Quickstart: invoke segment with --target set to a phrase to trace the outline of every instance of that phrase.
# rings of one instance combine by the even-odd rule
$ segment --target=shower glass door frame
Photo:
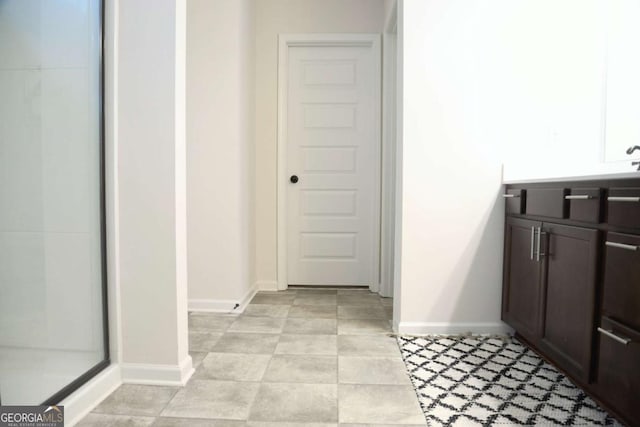
[[[100,0],[100,24],[99,31],[100,37],[99,66],[99,168],[100,230],[101,248],[102,306],[104,358],[96,365],[43,402],[42,405],[54,405],[58,403],[82,386],[110,365],[109,336],[108,309],[108,287],[107,264],[107,248],[106,243],[107,239],[106,224],[106,197],[105,176],[106,172],[105,159],[105,109],[104,105],[105,83],[105,63],[104,59],[105,45],[105,4],[106,0]]]
[[[51,390],[55,390],[58,386],[58,380],[60,385],[66,384],[49,396],[42,402],[36,402],[46,396],[46,388],[42,388],[39,395],[38,393],[33,394],[32,401],[26,402],[21,402],[15,401],[21,399],[14,396],[10,401],[6,402],[2,395],[2,391],[0,388],[0,404],[9,405],[28,405],[32,404],[53,405],[58,404],[75,391],[85,384],[99,373],[110,365],[109,336],[108,307],[107,255],[106,204],[105,173],[106,175],[105,164],[105,63],[104,59],[105,45],[105,4],[107,0],[88,0],[84,3],[77,1],[78,13],[86,13],[87,21],[87,28],[86,63],[84,64],[86,68],[86,82],[82,79],[78,89],[74,92],[75,87],[71,87],[71,85],[76,86],[74,82],[65,87],[64,84],[73,80],[68,77],[76,74],[67,74],[62,80],[62,85],[59,80],[55,83],[57,84],[56,89],[66,89],[71,94],[68,96],[78,96],[78,92],[82,97],[84,87],[82,84],[86,83],[87,96],[86,100],[88,101],[86,109],[88,122],[85,127],[77,127],[80,129],[78,134],[69,135],[65,135],[70,142],[67,147],[73,148],[73,142],[78,142],[72,138],[83,134],[80,132],[87,131],[86,136],[87,149],[86,153],[90,154],[83,161],[81,157],[77,157],[83,155],[84,151],[80,151],[75,157],[70,157],[71,161],[80,158],[81,160],[80,165],[86,167],[87,175],[86,187],[81,187],[83,191],[88,188],[88,190],[86,194],[88,203],[85,205],[81,205],[84,201],[83,197],[86,193],[75,194],[81,202],[80,207],[83,208],[90,205],[90,215],[91,220],[88,224],[86,230],[87,238],[88,243],[85,249],[87,250],[87,258],[82,258],[78,265],[82,265],[81,261],[87,259],[88,267],[88,279],[86,291],[90,296],[88,300],[83,300],[84,293],[80,292],[78,298],[73,298],[75,295],[73,285],[82,284],[82,281],[77,281],[77,277],[64,277],[64,281],[59,281],[59,278],[51,279],[53,284],[64,284],[69,283],[71,287],[61,290],[63,291],[67,290],[68,293],[59,293],[60,289],[50,289],[46,286],[51,286],[48,281],[49,279],[47,275],[52,273],[44,273],[44,282],[43,283],[44,291],[49,291],[58,293],[57,297],[67,299],[67,304],[73,304],[78,301],[77,307],[83,307],[84,311],[79,309],[78,312],[71,310],[67,310],[66,315],[66,320],[68,325],[70,319],[73,321],[77,321],[78,325],[81,325],[78,330],[82,332],[77,334],[69,334],[71,343],[64,343],[60,346],[50,348],[50,350],[57,351],[65,351],[65,348],[73,349],[71,351],[90,351],[81,346],[78,346],[77,341],[83,339],[84,335],[82,333],[86,334],[87,330],[82,330],[82,326],[86,323],[85,329],[89,330],[89,336],[92,337],[89,346],[94,346],[90,349],[92,356],[84,365],[75,365],[76,369],[71,369],[63,375],[61,374],[57,377],[55,377],[56,373],[54,370],[51,371],[56,379],[51,386]],[[29,9],[28,11],[15,9],[15,4],[5,3],[5,11],[10,10],[6,13],[10,16],[8,17],[5,15],[4,19],[9,19],[9,23],[15,23],[10,20],[17,16],[16,21],[16,28],[18,28],[21,24],[27,28],[17,34],[28,34],[28,40],[24,41],[19,38],[13,39],[10,36],[7,43],[13,43],[21,47],[20,43],[22,43],[33,49],[36,53],[28,52],[37,56],[37,49],[41,49],[40,54],[46,51],[46,47],[42,48],[43,42],[38,37],[42,37],[41,32],[44,33],[43,26],[47,26],[46,31],[51,31],[51,28],[58,29],[64,34],[63,41],[71,43],[71,47],[62,44],[54,46],[60,49],[60,45],[71,50],[80,43],[79,38],[69,38],[69,34],[73,34],[73,30],[69,30],[66,28],[67,22],[63,20],[65,17],[60,18],[60,21],[55,21],[56,17],[46,16],[46,12],[37,8],[44,3],[34,2],[25,3],[25,8]],[[13,270],[11,270],[6,276],[3,276],[8,278],[5,284],[5,292],[8,288],[8,297],[7,301],[11,302],[15,296],[18,308],[16,311],[18,312],[24,302],[33,303],[35,310],[42,308],[37,304],[39,301],[35,295],[25,298],[24,290],[22,294],[18,291],[12,295],[10,285],[20,286],[21,282],[19,280],[14,282],[12,280]],[[20,67],[28,67],[23,69],[32,72],[36,76],[34,80],[41,86],[45,84],[43,82],[45,73],[47,69],[42,58],[38,58],[41,63],[34,65],[30,61],[34,58],[29,58],[29,61],[24,60],[24,64],[30,63],[27,65],[20,65]],[[15,259],[20,259],[19,257],[23,255],[23,252],[17,251],[12,254],[12,245],[13,240],[9,241],[5,241],[5,242],[11,256],[8,261],[5,262],[4,266],[8,266],[16,271],[20,274],[21,269],[25,269],[24,265],[18,263],[14,264],[11,264],[14,259],[13,255],[15,254]],[[43,326],[55,326],[60,324],[58,317],[49,317],[45,317],[45,324],[42,325],[31,319],[27,319],[27,326],[32,326],[32,329]],[[47,373],[46,369],[51,369],[51,366],[57,366],[50,359],[46,359],[46,355],[41,359],[45,361],[41,364],[47,367],[37,366],[35,367],[36,377],[42,368]],[[33,130],[34,133],[40,131],[40,140],[41,148],[43,151],[47,140],[42,139],[42,135],[45,135],[47,128],[44,128],[40,122],[40,127],[36,126]],[[29,22],[30,25],[26,26],[23,21],[19,21],[22,19],[21,11],[25,16],[31,13],[37,18],[40,13],[39,20],[35,19],[34,22]],[[49,350],[45,343],[43,348],[42,344],[37,342],[35,344],[30,342],[26,348],[28,350]],[[25,187],[20,186],[24,184],[16,179],[15,183],[15,187],[11,187],[15,182],[11,180],[7,188],[15,188],[17,189],[16,193],[25,192]],[[19,374],[15,375],[23,382],[21,384],[25,390],[34,390],[30,387],[36,387]],[[61,255],[66,257],[61,264],[66,265],[78,260],[74,258],[72,252],[65,253]],[[4,153],[10,153],[9,148],[14,149],[22,140],[19,135],[18,139],[8,142],[5,147],[9,147]],[[9,335],[7,348],[18,348],[21,346],[16,347],[16,344],[11,344],[20,341]],[[77,106],[77,99],[71,98],[68,99],[64,97],[62,98],[63,104],[66,100],[71,107],[70,108]],[[43,224],[42,232],[43,236],[47,233],[65,233],[66,231],[57,229],[54,231],[49,231]],[[12,331],[13,320],[11,317],[13,312],[9,311],[8,324],[5,331]],[[78,164],[70,163],[69,168],[71,171],[69,176],[76,177],[72,174],[77,172]],[[66,129],[65,126],[69,126],[68,123],[63,121],[58,127],[54,127],[54,132]],[[39,98],[32,102],[37,106],[37,102],[44,106],[44,96],[39,92]],[[73,204],[67,206],[62,203],[60,204],[64,207],[60,209],[64,217],[64,208],[71,209],[75,209]],[[31,152],[27,150],[26,154],[22,153],[18,154],[19,159],[30,156]],[[63,55],[67,55],[66,50],[63,49],[60,62],[63,62],[68,59]],[[13,59],[11,59],[4,65],[8,64],[6,70],[10,70],[7,72],[12,72],[11,68]],[[28,128],[30,122],[26,122],[15,126],[23,126],[23,128]],[[20,328],[16,328],[14,337],[20,337]],[[65,183],[64,178],[69,178],[62,172],[60,181]],[[100,318],[102,325],[102,337],[100,337],[99,328]],[[83,314],[86,313],[92,314],[89,319],[84,319]],[[45,147],[55,151],[58,148],[55,144],[53,146]],[[102,313],[98,313],[100,303],[97,298],[101,298],[101,305]],[[65,313],[64,306],[62,308],[58,308],[58,313]],[[42,110],[38,110],[33,114],[42,116]],[[56,255],[60,256],[59,247],[53,246],[54,251],[59,250]],[[84,115],[77,121],[79,126],[84,126],[81,120]],[[7,74],[7,82],[12,82],[12,77]],[[15,177],[20,175],[9,175],[14,172],[7,172],[7,176],[11,177]],[[42,315],[46,316],[49,312],[50,306],[46,306],[47,311]],[[41,381],[46,381],[46,375],[42,375],[40,378]],[[51,51],[47,52],[47,54],[49,59],[55,56],[51,56]],[[7,233],[11,232],[11,226],[7,226],[7,228],[2,230],[9,230]],[[67,193],[74,194],[73,190],[78,188],[74,187]],[[68,330],[66,328],[61,327],[57,332]],[[78,66],[80,75],[82,75],[82,66]],[[8,124],[13,116],[11,115],[6,119]],[[9,136],[13,130],[7,126]],[[94,364],[94,362],[98,360],[101,354],[103,359]],[[76,359],[70,358],[70,364],[74,363]],[[79,215],[85,212],[81,209],[78,209]],[[27,165],[32,167],[34,163],[33,161]],[[25,184],[27,192],[29,189],[28,184]],[[61,202],[65,201],[64,197],[60,197]],[[19,231],[19,233],[26,233],[30,231]],[[42,292],[42,289],[35,289],[35,291]],[[46,333],[47,328],[45,327],[42,333]],[[24,149],[32,149],[32,146],[29,146]],[[54,258],[54,262],[62,258]],[[17,64],[22,59],[15,60]],[[46,117],[51,123],[51,117]],[[74,376],[83,371],[78,377]],[[0,0],[0,7],[2,7],[2,0]],[[16,72],[23,72],[22,68]],[[51,97],[51,93],[47,93],[47,96]],[[44,157],[44,154],[40,153],[40,157]],[[41,158],[40,160],[43,164],[44,169],[44,162]],[[3,379],[0,376],[0,385]],[[16,164],[20,167],[19,160]],[[12,218],[10,218],[7,223],[8,225]],[[31,287],[26,289],[31,292]],[[9,95],[14,96],[13,91]],[[94,105],[97,99],[98,105]],[[61,157],[68,153],[62,153]],[[87,164],[81,162],[87,160]],[[49,169],[46,173],[52,173]],[[11,362],[7,366],[12,367]],[[87,368],[93,364],[94,365],[87,370]],[[75,377],[76,378],[68,382],[70,379]],[[57,168],[61,166],[56,163]],[[0,13],[4,12],[0,8]],[[47,109],[52,106],[47,105]],[[54,123],[58,126],[58,121]],[[2,154],[3,150],[0,150],[0,154]],[[4,71],[3,70],[0,66],[0,71]],[[59,51],[53,49],[56,53]],[[96,141],[96,136],[98,137],[98,141]],[[4,160],[9,159],[7,156]],[[54,70],[57,66],[53,66]],[[6,98],[10,100],[14,98]],[[58,143],[57,139],[54,143]],[[76,166],[76,170],[72,168]],[[81,250],[84,246],[80,246]],[[76,279],[76,283],[72,281]],[[52,304],[58,300],[54,300]],[[35,325],[31,325],[30,321]],[[103,348],[99,348],[101,344]],[[68,378],[64,376],[68,374]],[[10,385],[14,385],[14,383],[10,383]],[[18,10],[19,13],[14,13]],[[4,33],[7,34],[11,35],[11,33]],[[43,177],[45,172],[42,172]],[[7,196],[12,198],[12,195]],[[98,284],[101,287],[98,289]],[[17,321],[20,321],[19,316]],[[63,32],[68,31],[67,34]],[[46,100],[50,101],[48,97]],[[28,338],[24,340],[27,342]],[[11,388],[9,386],[6,390]],[[22,327],[19,323],[18,326]],[[59,64],[57,67],[61,67]],[[82,138],[80,141],[84,141]],[[0,148],[4,148],[1,145]],[[83,171],[86,169],[80,169]],[[75,218],[72,215],[71,218]],[[56,195],[53,196],[55,199]],[[73,350],[75,348],[78,350]],[[7,360],[12,360],[8,358]],[[58,185],[59,183],[54,184]]]

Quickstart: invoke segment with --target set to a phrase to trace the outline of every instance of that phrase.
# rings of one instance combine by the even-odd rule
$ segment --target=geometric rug
[[[565,376],[515,339],[508,336],[432,336],[420,337],[398,336],[397,340],[429,427],[530,425],[551,426],[622,426]]]

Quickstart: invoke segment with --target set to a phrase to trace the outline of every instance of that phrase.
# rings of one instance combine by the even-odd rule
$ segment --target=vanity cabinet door
[[[519,219],[509,217],[506,222],[505,245],[504,281],[502,307],[502,319],[519,333],[523,337],[531,342],[537,342],[540,330],[541,272],[542,263],[537,260],[535,252],[536,248],[536,230],[543,225],[539,222]]]
[[[543,289],[543,317],[540,347],[546,354],[566,371],[585,382],[589,381],[590,372],[596,286],[599,234],[598,230],[554,224],[544,223],[543,231],[544,267],[546,271]]]

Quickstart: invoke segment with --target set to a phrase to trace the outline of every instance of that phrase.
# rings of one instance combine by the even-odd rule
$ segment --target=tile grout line
[[[177,388],[172,396],[154,418],[154,424],[157,419],[158,418],[162,418],[162,414],[173,400],[179,392],[180,390],[185,389],[188,383],[191,379],[191,377],[184,386],[177,387]]]
[[[336,389],[336,422],[338,426],[340,423],[340,401],[339,397],[340,393],[340,380],[339,382],[340,374],[339,376],[340,368],[340,361],[338,349],[336,348]],[[336,332],[336,343],[337,341],[337,330]]]
[[[263,373],[258,381],[227,380],[212,378],[201,379],[205,381],[222,381],[236,383],[254,383],[258,385],[258,389],[247,407],[247,415],[243,422],[250,422],[251,412],[254,408],[262,386],[268,384],[323,384],[302,381],[286,382],[266,382],[265,377],[269,366],[274,357],[279,355],[289,357],[326,357],[329,355],[313,353],[285,353],[281,354],[275,353],[284,335],[305,335],[314,336],[324,335],[334,337],[336,345],[334,356],[336,367],[335,375],[336,405],[336,424],[340,425],[340,360],[341,356],[338,343],[340,336],[365,337],[384,337],[387,333],[366,331],[366,325],[360,325],[365,328],[358,333],[358,327],[349,332],[340,335],[339,326],[340,320],[349,320],[374,323],[382,319],[376,317],[370,318],[340,319],[338,314],[340,306],[359,308],[363,310],[370,308],[385,308],[380,299],[376,300],[377,304],[358,304],[340,305],[336,300],[336,304],[308,304],[312,306],[335,306],[335,317],[328,319],[335,319],[335,328],[332,333],[327,333],[318,334],[304,330],[287,334],[284,329],[288,320],[296,317],[290,317],[291,309],[296,306],[295,301],[296,297],[283,304],[263,304],[267,305],[282,305],[290,307],[284,317],[263,315],[253,316],[246,314],[240,314],[218,331],[214,332],[205,328],[191,329],[197,332],[220,334],[213,346],[208,346],[206,351],[193,350],[189,351],[205,353],[203,361],[210,355],[215,353],[226,354],[239,354],[247,356],[253,356],[258,354],[243,352],[216,352],[211,350],[225,337],[234,334],[248,334],[277,335],[278,337],[269,353],[259,353],[269,356],[269,360]],[[277,332],[253,331],[233,331],[229,330],[236,321],[247,317],[260,317],[278,319],[283,319],[282,327]],[[176,387],[171,396],[155,416],[148,416],[155,422],[161,418],[172,418],[171,416],[163,417],[162,414],[173,401],[177,395],[195,377],[193,377],[182,387]],[[385,358],[391,358],[391,355],[379,354],[368,355],[348,354],[344,357],[376,359]],[[308,317],[300,319],[315,320],[322,320],[327,318]],[[379,385],[372,383],[363,383],[363,385]],[[202,369],[202,363],[197,369]],[[361,383],[353,383],[357,386]],[[402,361],[402,351],[400,357]]]

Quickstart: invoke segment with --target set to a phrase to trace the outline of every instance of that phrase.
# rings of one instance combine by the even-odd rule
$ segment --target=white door
[[[288,46],[286,110],[287,181],[287,264],[288,284],[301,285],[371,285],[378,280],[380,188],[379,168],[380,164],[380,60],[379,45],[375,43],[369,45],[349,46]]]

